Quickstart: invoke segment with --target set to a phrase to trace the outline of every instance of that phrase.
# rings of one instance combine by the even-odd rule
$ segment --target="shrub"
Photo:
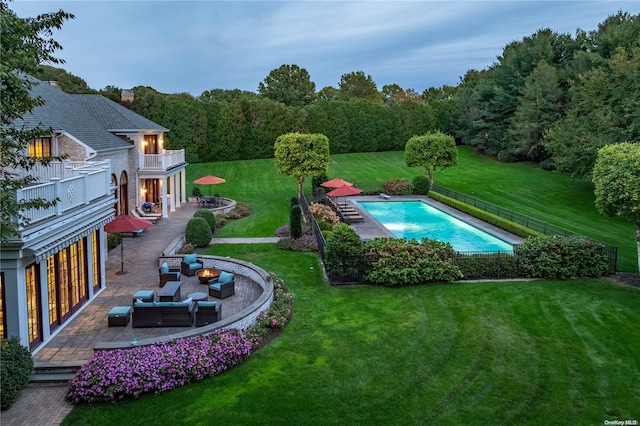
[[[312,195],[312,201],[316,203],[320,203],[325,204],[327,203],[326,189],[323,187],[315,187],[317,188],[313,188]]]
[[[393,180],[386,181],[382,183],[383,190],[386,194],[393,195],[409,195],[413,193],[414,189],[413,184],[407,179],[391,179]]]
[[[553,279],[563,279],[575,277],[599,277],[605,275],[609,268],[609,261],[602,244],[584,237],[556,236],[529,237],[516,250],[519,266],[525,275],[531,277]]]
[[[540,168],[547,171],[552,171],[556,170],[555,160],[551,159],[545,159],[539,163]]]
[[[329,276],[340,281],[353,281],[355,277],[359,277],[363,271],[364,259],[364,244],[360,238],[352,228],[342,222],[335,227],[326,242],[325,251],[325,267]]]
[[[198,186],[194,186],[192,189],[192,196],[197,197],[202,197],[203,195],[199,187]]]
[[[247,330],[247,337],[251,343],[252,347],[252,352],[260,348],[265,344],[265,340],[277,330],[284,329],[291,319],[292,311],[293,295],[287,292],[283,280],[277,277],[275,273],[270,272],[274,285],[273,300],[268,313],[261,313],[258,318],[257,322]]]
[[[107,242],[108,250],[111,250],[116,247],[121,243],[122,239],[122,235],[119,233],[108,233],[107,236]]]
[[[320,174],[322,175],[312,177],[312,189],[319,188],[324,188],[320,185],[330,179],[325,175],[327,174]]]
[[[233,220],[236,219],[240,219],[244,217],[248,216],[252,213],[248,205],[244,203],[237,203],[235,208],[230,212],[225,215],[227,219]]]
[[[450,282],[462,278],[462,274],[455,261],[456,255],[451,244],[422,237],[421,241],[385,237],[372,239],[365,246],[366,253],[371,262],[367,278],[370,282],[387,286],[400,286],[431,282]]]
[[[471,279],[494,278],[500,279],[511,278],[516,278],[520,277],[517,258],[509,253],[498,252],[494,253],[486,253],[465,255],[458,253],[457,260],[457,264],[463,275],[464,279]]]
[[[413,193],[419,195],[428,195],[429,193],[429,180],[424,176],[416,176],[412,181],[414,189],[413,188]]]
[[[29,381],[33,370],[33,360],[30,352],[26,347],[21,346],[17,337],[11,337],[8,339],[0,339],[0,389],[1,409],[6,410],[16,401]]]
[[[194,245],[189,243],[185,243],[175,252],[178,254],[189,254],[194,253],[195,249],[195,247]]]
[[[298,205],[300,204],[299,201],[298,197],[292,197],[290,202],[290,206],[293,207],[294,205]]]
[[[208,224],[212,232],[215,231],[216,225],[216,218],[214,214],[208,209],[199,209],[194,213],[193,217],[200,217],[204,219]]]
[[[201,217],[193,217],[187,223],[185,231],[185,241],[198,247],[204,247],[210,244],[213,235],[208,223]]]
[[[276,229],[275,233],[276,237],[283,238],[289,238],[291,237],[290,226],[291,225],[287,224]]]
[[[217,330],[208,335],[178,339],[146,346],[104,351],[96,351],[92,359],[81,367],[69,384],[70,388],[67,394],[67,399],[74,403],[85,402],[89,403],[114,401],[130,397],[136,398],[143,394],[151,393],[156,394],[216,375],[238,364],[250,354],[251,344],[244,334],[237,330]]]
[[[336,225],[340,223],[340,220],[336,213],[328,206],[323,204],[317,203],[313,203],[309,205],[309,210],[316,220],[322,229],[327,229],[329,230],[333,229]],[[326,224],[327,228],[324,228],[321,223]]]
[[[302,214],[300,205],[296,205],[291,206],[290,213],[290,229],[292,239],[299,239],[302,235]]]

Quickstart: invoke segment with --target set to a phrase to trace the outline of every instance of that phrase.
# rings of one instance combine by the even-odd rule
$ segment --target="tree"
[[[382,103],[382,96],[378,91],[375,83],[370,75],[365,75],[363,71],[358,71],[342,75],[337,96],[337,99],[345,100],[360,99],[366,99],[373,102]]]
[[[329,140],[324,134],[312,134],[288,133],[278,137],[275,143],[275,156],[276,166],[280,173],[295,177],[298,184],[298,198],[302,195],[304,181],[307,176],[316,176],[327,172],[329,161]]]
[[[20,18],[8,8],[7,0],[0,0],[0,45],[2,54],[0,60],[0,209],[0,240],[3,242],[19,235],[17,227],[28,223],[27,219],[21,212],[35,208],[46,208],[56,204],[40,198],[27,201],[15,201],[15,191],[32,183],[35,179],[31,176],[23,173],[38,164],[48,164],[54,157],[38,158],[28,156],[28,143],[38,137],[51,133],[51,130],[25,124],[19,125],[20,119],[44,103],[42,99],[30,97],[30,88],[38,83],[27,74],[34,75],[41,63],[64,63],[52,55],[62,47],[52,37],[53,29],[60,29],[65,20],[75,18],[72,14],[61,11],[41,15],[35,18]]]
[[[638,266],[640,271],[640,143],[620,143],[605,146],[598,150],[598,155],[594,166],[592,180],[595,185],[596,207],[599,212],[608,216],[622,216],[634,221],[636,228],[636,236],[638,255]]]
[[[295,65],[283,65],[278,68],[271,71],[264,81],[259,83],[258,92],[263,96],[289,106],[304,106],[312,103],[315,97],[315,83],[312,82],[306,69],[301,68]]]
[[[426,176],[429,181],[429,190],[433,188],[435,172],[439,169],[443,170],[451,166],[456,166],[458,159],[458,154],[454,138],[441,132],[436,132],[410,138],[405,147],[405,160],[408,167],[424,167]]]
[[[96,90],[90,88],[84,79],[81,78],[67,72],[66,70],[46,65],[41,65],[33,76],[43,81],[56,81],[65,93],[76,94],[81,94],[96,93]],[[118,91],[117,96],[116,102],[120,102],[120,91]]]
[[[338,94],[338,89],[335,88],[331,86],[326,86],[318,92],[317,97],[318,101],[330,101],[335,100]]]

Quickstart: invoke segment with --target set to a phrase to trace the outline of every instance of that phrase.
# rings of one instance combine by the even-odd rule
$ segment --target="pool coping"
[[[400,196],[391,196],[387,199],[383,199],[378,196],[371,195],[355,196],[346,197],[347,202],[353,206],[365,219],[362,223],[354,223],[350,225],[362,239],[366,240],[378,237],[395,237],[392,233],[362,207],[360,206],[359,202],[391,202],[414,201],[422,201],[433,207],[438,209],[471,225],[500,239],[512,245],[518,245],[523,243],[524,239],[458,210],[425,196],[416,195]]]

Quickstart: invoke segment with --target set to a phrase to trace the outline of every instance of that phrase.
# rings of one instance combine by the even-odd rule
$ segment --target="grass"
[[[436,173],[436,183],[444,186],[599,240],[618,247],[618,269],[624,271],[637,271],[637,252],[634,225],[629,221],[619,218],[609,218],[596,212],[594,201],[593,185],[587,181],[573,179],[564,174],[544,171],[532,163],[501,163],[490,157],[483,156],[466,147],[459,147],[459,165]],[[204,194],[215,193],[249,204],[254,211],[254,215],[241,221],[232,222],[223,228],[217,236],[222,237],[272,237],[276,228],[288,222],[289,201],[296,191],[295,179],[278,173],[272,159],[264,160],[238,161],[190,165],[187,170],[187,181],[191,182],[210,173],[227,179],[225,184],[202,188]],[[425,173],[422,169],[405,167],[403,152],[382,152],[332,155],[328,172],[330,178],[339,177],[353,182],[366,191],[377,191],[383,181],[394,178],[411,178]],[[310,187],[309,178],[306,185]]]
[[[640,327],[640,290],[619,286],[605,279],[436,285],[401,288],[353,287],[330,287],[324,283],[317,258],[311,254],[279,251],[274,244],[242,245],[219,245],[208,252],[243,259],[278,273],[295,296],[293,321],[277,339],[239,366],[219,376],[157,396],[147,396],[135,401],[76,407],[63,423],[67,425],[156,424],[196,425],[221,424],[325,425],[334,424],[550,424],[555,423],[600,424],[606,419],[635,419],[640,401]]]

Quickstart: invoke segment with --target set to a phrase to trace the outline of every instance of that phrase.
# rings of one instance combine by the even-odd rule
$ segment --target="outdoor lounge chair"
[[[198,302],[195,317],[196,327],[204,326],[220,321],[221,317],[221,302],[213,301],[201,301],[203,302]]]
[[[212,280],[209,286],[209,295],[216,298],[221,299],[235,295],[235,274],[222,271],[217,279]]]
[[[197,259],[197,254],[185,254],[181,263],[181,273],[187,276],[194,276],[197,272],[203,268],[203,263]]]
[[[159,269],[159,286],[163,288],[167,281],[181,281],[181,270],[169,268],[168,262],[164,262]]]

